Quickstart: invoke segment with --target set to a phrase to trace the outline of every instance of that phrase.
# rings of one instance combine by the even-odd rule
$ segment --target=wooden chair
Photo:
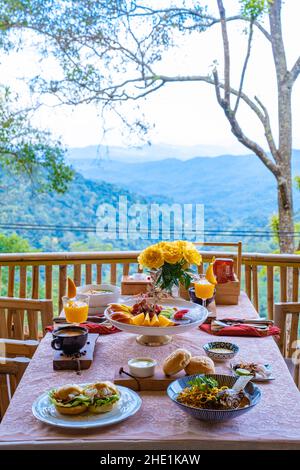
[[[287,365],[299,389],[300,387],[300,341],[298,340],[298,336],[300,321],[300,303],[292,302],[284,302],[280,303],[275,303],[274,318],[275,323],[281,330],[281,334],[278,343],[279,348],[285,359]]]
[[[7,297],[0,297],[0,338],[12,338],[21,340],[28,339],[38,340],[41,336],[45,335],[45,327],[52,324],[53,308],[52,300],[31,299]],[[39,311],[41,315],[41,320],[39,323]],[[39,331],[39,324],[42,328],[42,331]]]
[[[0,339],[0,421],[1,421],[12,397],[24,373],[26,368],[38,345],[38,341],[32,340],[23,341],[11,339]]]

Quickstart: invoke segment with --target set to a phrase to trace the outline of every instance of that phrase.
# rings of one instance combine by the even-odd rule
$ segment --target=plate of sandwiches
[[[123,421],[136,413],[140,408],[142,401],[138,394],[132,390],[122,386],[117,386],[108,381],[98,381],[93,383],[77,384],[69,384],[46,391],[37,398],[32,406],[33,415],[39,420],[50,425],[63,428],[80,429],[86,429],[106,426]]]

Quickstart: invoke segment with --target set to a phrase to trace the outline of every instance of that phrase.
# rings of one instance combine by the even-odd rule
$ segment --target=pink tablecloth
[[[0,448],[64,448],[101,449],[123,448],[162,449],[219,449],[255,448],[262,449],[300,449],[300,396],[272,337],[262,338],[232,338],[240,347],[239,359],[272,363],[276,380],[260,385],[262,392],[262,400],[254,409],[236,419],[225,423],[213,424],[198,421],[183,412],[162,392],[141,392],[143,403],[138,413],[123,423],[91,431],[69,431],[48,426],[37,421],[31,414],[31,404],[45,389],[71,382],[87,382],[99,379],[113,379],[114,371],[121,365],[125,364],[129,358],[138,355],[150,355],[161,361],[170,352],[178,347],[186,347],[194,354],[203,354],[202,345],[211,339],[217,339],[197,329],[183,335],[174,336],[173,343],[157,348],[144,347],[136,343],[134,335],[123,333],[101,337],[96,347],[96,356],[91,368],[83,373],[80,378],[72,371],[55,372],[52,368],[52,351],[50,347],[51,334],[43,339],[14,396],[7,412],[0,426]],[[239,316],[255,317],[256,312],[246,296],[242,294],[239,306],[218,307],[218,317]],[[228,372],[228,365],[221,365],[216,367],[218,372]],[[231,340],[228,336],[224,340]]]

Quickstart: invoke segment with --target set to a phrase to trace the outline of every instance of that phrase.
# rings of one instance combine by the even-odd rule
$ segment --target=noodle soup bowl
[[[223,409],[201,408],[195,407],[181,403],[177,400],[178,394],[184,390],[185,388],[190,386],[190,382],[195,378],[203,375],[197,374],[180,378],[174,381],[168,386],[167,393],[170,399],[185,412],[199,420],[211,422],[218,422],[227,421],[237,417],[251,410],[259,403],[261,396],[261,391],[256,385],[251,382],[248,383],[245,388],[246,395],[249,401],[248,405],[240,408],[230,409]],[[229,389],[233,386],[237,379],[237,377],[228,375],[208,374],[204,377],[210,377],[218,381],[219,387],[227,386]]]

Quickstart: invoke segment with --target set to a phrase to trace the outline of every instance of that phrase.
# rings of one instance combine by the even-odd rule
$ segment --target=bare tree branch
[[[280,159],[273,135],[271,128],[270,119],[268,111],[261,101],[256,95],[255,99],[262,109],[264,113],[264,122],[263,122],[265,130],[265,134],[271,153],[273,156],[277,164],[279,163]]]
[[[290,75],[292,83],[293,84],[297,78],[300,72],[300,55],[297,60],[291,70]]]
[[[277,179],[280,175],[280,170],[276,163],[275,163],[270,159],[261,146],[245,135],[240,126],[237,120],[235,115],[229,105],[227,101],[220,98],[219,89],[220,85],[217,72],[215,69],[214,74],[214,81],[216,92],[218,102],[222,108],[228,120],[231,125],[231,130],[234,135],[242,144],[254,152],[260,159],[263,163],[274,175]]]
[[[225,9],[222,0],[217,0],[221,23],[222,37],[223,44],[224,60],[224,98],[227,103],[230,104],[230,57],[229,42],[227,30],[226,19]]]
[[[237,112],[240,100],[240,95],[242,91],[246,72],[248,63],[249,61],[251,50],[252,41],[253,35],[253,22],[250,22],[249,33],[247,46],[247,50],[242,70],[240,81],[239,91],[234,109],[234,115]]]

